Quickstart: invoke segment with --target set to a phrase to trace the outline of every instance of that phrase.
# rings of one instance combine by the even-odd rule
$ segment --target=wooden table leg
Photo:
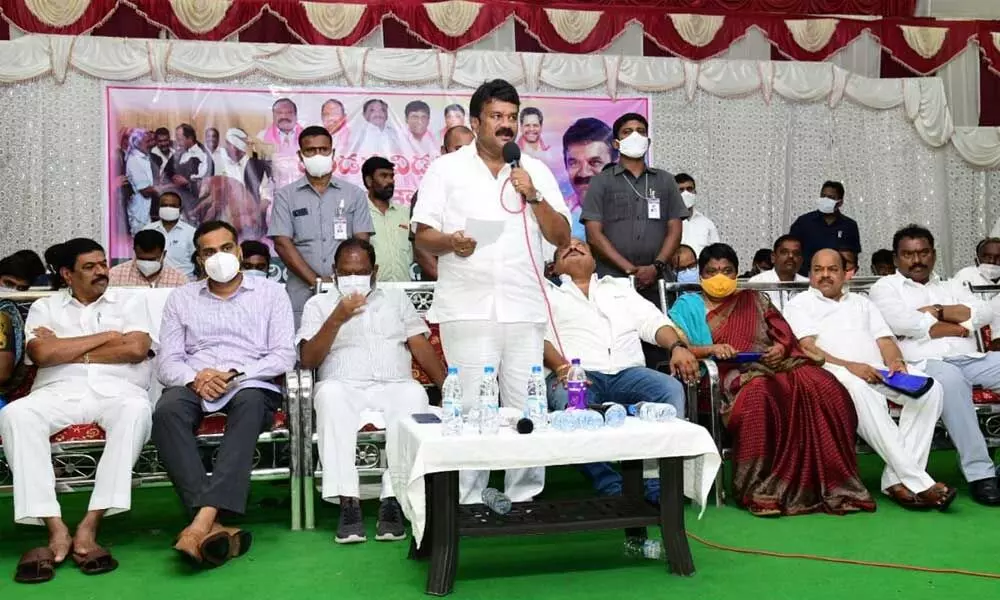
[[[426,594],[440,596],[447,595],[452,591],[457,567],[459,538],[458,531],[458,471],[453,472],[435,473],[427,476],[432,499],[432,503],[428,505],[428,515],[434,514],[429,529],[431,536],[431,560],[429,568]]]
[[[645,493],[643,477],[643,463],[639,460],[623,461],[621,467],[623,479],[623,496],[643,502],[645,498]],[[644,526],[640,528],[631,528],[625,529],[625,534],[626,538],[634,538],[645,539],[647,536],[647,530]]]
[[[660,508],[661,512],[661,529],[668,570],[672,573],[682,575],[693,575],[695,570],[686,535],[684,520],[683,471],[683,457],[659,458],[659,473],[661,488]]]
[[[429,476],[423,477],[423,483],[425,490],[425,510],[426,514],[423,534],[421,546],[417,547],[415,537],[411,534],[411,541],[409,551],[407,558],[413,560],[427,560],[431,555],[431,550],[433,543],[434,511],[429,509],[433,509],[433,492],[432,487],[429,482]]]

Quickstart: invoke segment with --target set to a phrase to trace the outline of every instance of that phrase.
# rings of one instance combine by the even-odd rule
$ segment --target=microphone
[[[512,166],[512,168],[519,168],[520,166],[521,150],[515,142],[512,141],[505,144],[502,149],[502,156],[504,161]]]
[[[516,428],[519,434],[528,434],[532,432],[534,427],[532,420],[527,418],[522,418],[517,421]]]

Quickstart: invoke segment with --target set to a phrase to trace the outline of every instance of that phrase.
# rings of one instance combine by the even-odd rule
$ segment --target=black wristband
[[[688,348],[687,344],[680,340],[670,345],[667,349],[668,356],[672,356],[673,352],[676,348],[681,347],[686,349]]]

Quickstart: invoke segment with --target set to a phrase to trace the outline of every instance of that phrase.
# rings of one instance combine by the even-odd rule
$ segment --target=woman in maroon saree
[[[688,333],[697,358],[714,357],[718,360],[723,389],[728,401],[723,418],[733,438],[734,473],[733,480],[734,495],[751,513],[760,516],[793,515],[820,512],[839,514],[875,510],[875,503],[857,475],[855,448],[857,419],[853,403],[842,385],[801,349],[789,326],[764,294],[751,290],[735,291],[738,261],[734,251],[724,244],[714,244],[704,249],[699,261],[703,294],[686,294],[679,299],[675,321]],[[737,352],[761,352],[765,355],[757,362],[739,364],[725,361]],[[695,318],[700,309],[700,324]]]

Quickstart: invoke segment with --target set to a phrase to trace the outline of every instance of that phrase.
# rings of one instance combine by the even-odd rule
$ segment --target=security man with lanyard
[[[671,257],[679,246],[682,234],[682,218],[688,214],[673,174],[646,165],[645,156],[649,146],[648,123],[645,117],[636,113],[629,113],[617,118],[613,127],[615,139],[613,143],[620,153],[619,163],[592,178],[584,201],[580,219],[585,224],[587,236],[597,260],[597,276],[634,277],[638,292],[659,307],[658,281],[669,268]]]
[[[297,328],[305,302],[312,296],[317,278],[332,283],[334,255],[339,244],[351,237],[367,241],[374,230],[368,204],[367,194],[359,187],[332,176],[334,166],[332,138],[324,127],[310,125],[299,134],[299,157],[303,164],[306,176],[276,191],[268,235],[273,239],[276,252],[288,268],[286,289],[290,297]]]

